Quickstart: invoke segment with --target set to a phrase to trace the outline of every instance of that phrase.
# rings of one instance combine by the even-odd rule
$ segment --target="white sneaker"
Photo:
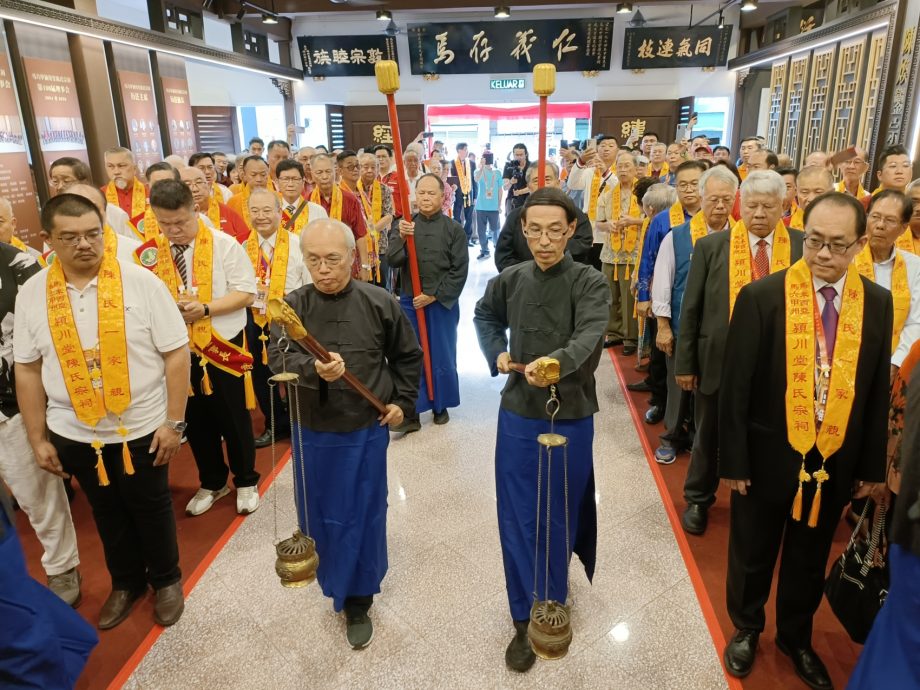
[[[259,496],[256,485],[247,487],[241,487],[237,489],[237,512],[240,514],[252,514],[259,506]]]
[[[226,485],[217,491],[212,491],[201,488],[197,491],[196,495],[190,500],[186,507],[186,513],[191,516],[197,516],[202,514],[209,510],[216,501],[230,493],[230,488]]]

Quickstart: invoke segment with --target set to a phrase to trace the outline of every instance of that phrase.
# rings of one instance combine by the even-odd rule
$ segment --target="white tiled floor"
[[[283,589],[274,573],[273,504],[276,500],[282,538],[294,527],[291,471],[286,468],[271,487],[259,511],[246,520],[190,595],[182,621],[164,632],[125,687],[151,689],[218,688],[324,689],[331,688],[454,688],[545,687],[631,689],[677,688],[690,690],[727,687],[720,665],[608,357],[603,357],[597,376],[601,409],[596,423],[595,456],[599,527],[598,565],[593,587],[577,564],[571,570],[574,642],[566,659],[540,662],[524,676],[507,671],[502,657],[512,631],[507,605],[496,523],[493,460],[495,425],[501,379],[491,379],[478,348],[471,320],[474,305],[494,271],[491,261],[476,262],[477,248],[471,249],[471,274],[463,297],[459,349],[462,401],[445,427],[432,426],[430,413],[423,416],[423,431],[391,441],[389,456],[388,542],[390,569],[372,610],[376,636],[369,648],[355,653],[344,642],[344,622],[315,584],[303,589]]]

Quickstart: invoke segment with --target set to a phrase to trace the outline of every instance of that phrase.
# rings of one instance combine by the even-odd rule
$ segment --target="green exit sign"
[[[511,78],[509,79],[490,79],[490,89],[495,90],[519,90],[525,88],[525,78]]]

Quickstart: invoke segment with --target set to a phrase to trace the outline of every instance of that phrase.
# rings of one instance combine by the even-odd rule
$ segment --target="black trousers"
[[[255,323],[250,311],[247,315],[246,334],[247,344],[253,357],[252,381],[257,401],[265,420],[265,431],[270,430],[272,396],[274,400],[275,430],[277,436],[286,436],[290,434],[290,423],[286,401],[280,397],[280,386],[276,385],[270,386],[268,380],[274,373],[267,365],[262,363],[262,352],[268,341],[259,340],[262,330]]]
[[[124,471],[121,443],[106,444],[101,450],[110,485],[100,487],[96,468],[97,456],[90,444],[74,441],[50,432],[50,441],[55,446],[64,471],[77,478],[90,503],[114,589],[135,591],[145,588],[148,583],[158,590],[181,580],[175,518],[168,482],[168,464],[154,467],[155,454],[148,453],[153,434],[128,442],[135,473],[127,476]]]
[[[696,429],[691,452],[691,458],[684,486],[684,497],[688,504],[697,504],[707,508],[715,502],[715,495],[719,485],[718,468],[718,391],[714,394],[702,394],[698,389],[695,393],[695,406],[694,413]]]
[[[834,487],[827,482],[822,490],[823,502],[817,525],[813,529],[806,524],[814,493],[812,481],[805,488],[802,521],[794,521],[791,516],[792,499],[780,502],[770,502],[750,493],[745,497],[734,491],[731,497],[727,589],[727,609],[736,628],[763,631],[765,622],[764,608],[769,597],[776,562],[782,547],[776,602],[777,636],[791,648],[810,646],[813,618],[822,598],[827,562],[835,530],[839,522],[843,506],[833,502]]]
[[[657,320],[649,317],[648,324],[648,341],[650,345],[650,351],[648,371],[646,381],[651,388],[650,399],[650,405],[665,408],[668,400],[667,383],[667,367],[666,354],[656,347],[657,329]]]
[[[589,251],[588,258],[588,263],[599,271],[602,271],[602,263],[600,259],[601,251],[603,247],[603,243],[594,243]]]
[[[255,486],[260,476],[255,470],[255,449],[251,418],[245,404],[244,379],[225,372],[212,365],[207,367],[213,390],[212,395],[206,395],[201,391],[202,369],[199,364],[199,356],[192,354],[191,384],[194,394],[188,398],[186,417],[188,425],[186,436],[198,467],[201,487],[208,490],[219,490],[227,484],[229,472],[233,471],[235,488]],[[237,345],[242,345],[243,332],[230,340]],[[226,442],[226,463],[224,457],[222,441]]]
[[[454,220],[462,225],[468,241],[472,240],[473,225],[473,221],[475,213],[475,202],[470,195],[470,205],[465,207],[464,200],[464,196],[458,187],[454,200],[453,209]]]

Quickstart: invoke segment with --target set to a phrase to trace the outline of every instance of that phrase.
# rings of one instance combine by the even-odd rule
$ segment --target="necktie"
[[[183,287],[187,287],[187,266],[184,255],[185,250],[187,249],[189,245],[181,245],[173,244],[172,249],[173,259]]]
[[[767,244],[766,240],[762,239],[757,242],[757,250],[754,257],[753,266],[753,279],[758,280],[770,274],[770,265],[767,253]]]
[[[821,316],[827,350],[828,359],[832,362],[833,358],[838,322],[838,312],[835,305],[834,300],[837,294],[836,290],[832,285],[827,285],[819,289],[819,291],[826,301]]]

